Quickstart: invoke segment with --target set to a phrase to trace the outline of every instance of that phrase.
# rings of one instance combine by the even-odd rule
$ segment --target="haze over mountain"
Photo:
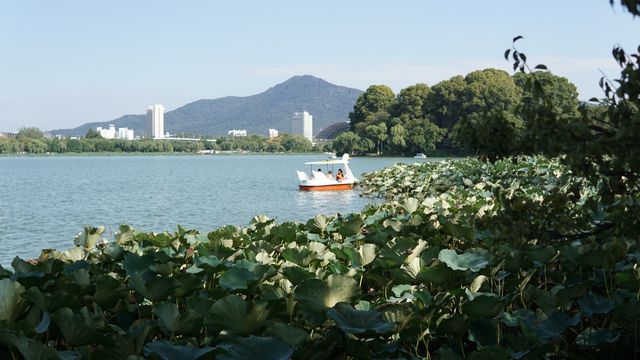
[[[348,115],[362,90],[335,85],[310,75],[303,75],[293,77],[259,94],[243,97],[229,96],[216,99],[201,99],[165,113],[165,131],[172,133],[186,133],[208,135],[226,135],[229,129],[246,129],[249,134],[266,135],[269,128],[274,128],[284,133],[290,132],[293,112],[307,111],[313,115],[313,131],[316,135],[321,129],[337,122],[348,121]],[[117,127],[127,127],[134,130],[137,135],[149,133],[146,114],[128,115],[109,121],[87,123],[76,128],[54,130],[50,133],[71,136],[82,136],[91,128],[113,124]],[[142,108],[151,104],[140,104]]]

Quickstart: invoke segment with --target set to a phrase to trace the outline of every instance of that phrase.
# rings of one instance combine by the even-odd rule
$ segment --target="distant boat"
[[[297,171],[298,177],[300,182],[299,187],[300,190],[326,191],[327,190],[348,190],[352,189],[357,181],[358,181],[352,173],[348,163],[349,155],[345,153],[341,159],[306,162],[305,164],[311,166],[311,176],[302,171]],[[316,171],[313,169],[317,166],[325,167],[325,172],[329,175],[329,171],[334,169],[334,165],[340,165],[344,170],[344,177],[340,180],[324,174],[320,167],[320,171]]]
[[[424,154],[422,153],[418,153],[413,157],[416,159],[425,159],[428,157]]]
[[[324,152],[324,155],[326,155],[328,159],[337,159],[336,154],[337,153],[328,152]]]

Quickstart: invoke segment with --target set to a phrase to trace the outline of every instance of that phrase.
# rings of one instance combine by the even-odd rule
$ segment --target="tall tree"
[[[525,128],[523,143],[526,152],[531,153],[543,151],[549,138],[555,138],[559,136],[558,132],[564,132],[566,123],[574,120],[578,114],[579,103],[577,87],[566,78],[554,75],[550,72],[523,73],[519,72],[514,75],[514,81],[523,91],[522,99],[517,112],[523,119]],[[548,99],[547,103],[535,94],[532,84],[534,80],[540,85],[539,91],[543,91]],[[555,116],[543,116],[548,111],[554,112]]]
[[[357,99],[353,110],[349,115],[351,131],[358,133],[363,133],[366,126],[379,123],[387,120],[389,116],[388,112],[395,100],[395,96],[392,90],[387,85],[372,85],[362,94]]]
[[[494,69],[486,69],[469,73],[465,78],[466,86],[461,93],[461,115],[459,120],[454,126],[451,136],[452,140],[460,147],[471,151],[483,157],[491,159],[507,155],[501,146],[493,146],[490,144],[499,142],[514,143],[507,147],[511,149],[513,144],[518,144],[521,140],[523,123],[521,119],[514,114],[522,96],[522,91],[515,83],[512,77],[505,71]]]
[[[396,99],[395,105],[393,106],[392,115],[396,117],[405,114],[413,118],[425,118],[427,113],[425,107],[428,97],[432,89],[427,85],[423,83],[419,83],[401,90]]]
[[[462,93],[467,85],[463,76],[455,76],[431,87],[431,91],[427,95],[424,105],[425,112],[436,125],[447,130],[451,130],[462,114]]]
[[[386,123],[382,122],[376,125],[368,125],[365,129],[365,133],[368,139],[371,139],[374,143],[374,147],[378,156],[382,149],[383,142],[388,138]]]
[[[43,133],[39,128],[33,127],[21,127],[16,135],[17,140],[18,139],[40,139],[44,137]]]
[[[358,146],[361,140],[360,136],[359,136],[353,132],[349,131],[341,134],[337,136],[333,143],[333,147],[338,154],[346,153],[353,154],[358,150]]]

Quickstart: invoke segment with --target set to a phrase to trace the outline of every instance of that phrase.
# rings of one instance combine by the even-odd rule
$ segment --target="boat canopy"
[[[319,161],[305,162],[306,165],[325,165],[340,164],[344,164],[348,163],[348,160],[336,159],[334,160],[327,160]]]

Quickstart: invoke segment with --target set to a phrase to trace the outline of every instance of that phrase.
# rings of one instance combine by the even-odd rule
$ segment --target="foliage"
[[[274,139],[253,135],[245,137],[222,137],[208,141],[183,141],[167,139],[163,140],[156,140],[146,139],[140,140],[104,139],[100,136],[95,137],[94,133],[88,132],[89,137],[77,139],[40,138],[36,139],[23,137],[19,138],[0,138],[0,154],[14,154],[18,153],[39,154],[45,153],[120,152],[126,153],[135,152],[149,153],[162,152],[182,152],[191,153],[206,149],[211,150],[265,152],[306,152],[313,151],[312,143],[304,137],[296,135],[282,134]]]
[[[141,233],[122,225],[113,241],[103,242],[101,228],[88,228],[75,239],[76,247],[66,251],[45,250],[37,261],[13,260],[13,272],[0,270],[0,343],[15,356],[27,357],[26,348],[60,355],[97,358],[104,355],[200,358],[238,358],[250,353],[259,358],[425,358],[497,356],[501,358],[535,359],[546,357],[603,359],[632,357],[639,307],[638,245],[634,238],[609,238],[615,227],[602,232],[592,224],[609,221],[606,208],[600,208],[599,191],[587,179],[575,176],[557,160],[527,157],[485,163],[475,159],[396,166],[363,177],[367,194],[386,193],[391,200],[345,216],[319,216],[304,223],[278,223],[266,217],[257,217],[245,228],[227,226],[205,234],[179,227],[175,233]]]

